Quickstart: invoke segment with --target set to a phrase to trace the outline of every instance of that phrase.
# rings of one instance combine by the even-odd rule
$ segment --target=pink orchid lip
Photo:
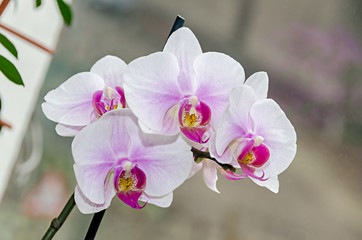
[[[208,125],[211,119],[211,110],[209,106],[205,103],[199,100],[194,96],[190,96],[181,100],[179,112],[178,114],[181,132],[187,137],[192,140],[196,142],[202,143],[206,143],[210,138],[209,129]]]
[[[269,179],[270,178],[264,178],[265,176],[265,174],[263,170],[262,176],[259,177],[254,174],[255,170],[255,168],[247,166],[242,164],[241,166],[240,164],[241,168],[246,175],[253,178],[257,179],[261,181],[265,181]]]
[[[126,103],[125,98],[124,91],[121,87],[117,86],[116,88],[115,86],[115,91],[111,88],[107,88],[103,91],[101,91],[103,90],[97,91],[93,94],[92,101],[94,108],[99,118],[101,116],[105,113],[112,110],[120,108],[120,105],[122,108],[126,108]]]
[[[115,174],[114,175],[114,184],[116,191],[117,196],[125,203],[133,208],[137,209],[141,209],[146,206],[147,202],[142,206],[139,205],[138,200],[143,193],[143,190],[146,184],[146,176],[144,172],[135,165],[134,166],[128,161],[124,161],[126,162],[123,166],[115,167],[114,170]]]
[[[224,169],[220,167],[219,170],[222,175],[226,178],[230,180],[239,180],[247,178],[249,176],[246,174],[236,174],[233,172],[229,170],[224,170]]]
[[[210,122],[211,118],[211,110],[209,106],[205,103],[201,101],[199,101],[195,108],[197,112],[201,114],[202,118],[201,119],[200,125],[206,126],[204,125],[206,125]]]
[[[253,138],[249,138],[243,139],[246,143],[238,157],[238,162],[245,174],[256,179],[263,181],[268,180],[264,178],[264,171],[261,177],[259,177],[254,174],[255,170],[255,168],[259,168],[263,166],[269,159],[270,155],[270,151],[266,145],[260,142],[260,136],[259,138],[258,136],[257,141]]]
[[[115,89],[120,96],[121,96],[120,100],[120,104],[121,103],[123,108],[126,108],[126,103],[125,96],[123,88],[122,88],[118,86],[116,86]]]
[[[98,115],[99,116],[103,115],[106,111],[104,105],[105,104],[101,102],[102,94],[103,96],[103,91],[97,91],[93,94],[92,101],[94,108]]]
[[[192,140],[193,141],[200,143],[205,143],[209,140],[210,136],[211,135],[207,134],[207,129],[208,128],[204,127],[188,128],[180,127],[181,132],[188,138]]]
[[[253,161],[251,165],[255,167],[262,167],[268,160],[270,156],[270,152],[268,148],[263,144],[260,145],[255,147],[254,146],[252,150],[255,156],[255,160]]]
[[[244,160],[247,155],[252,149],[255,143],[255,140],[252,138],[246,138],[243,140],[245,144],[242,150],[237,159],[238,159],[239,164],[240,162],[240,161]]]
[[[240,165],[250,165],[254,167],[262,167],[268,160],[270,156],[270,154],[269,150],[266,146],[266,145],[262,143],[258,146],[255,146],[255,140],[253,139],[248,139],[244,141],[248,141],[247,143],[238,157],[238,161]]]

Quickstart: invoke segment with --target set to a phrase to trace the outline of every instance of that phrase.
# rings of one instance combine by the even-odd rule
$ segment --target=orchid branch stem
[[[193,147],[192,147],[191,151],[192,151],[195,158],[195,162],[198,162],[202,160],[200,159],[206,158],[211,160],[215,162],[225,170],[229,170],[233,172],[237,171],[236,170],[232,165],[226,164],[221,163],[216,160],[215,158],[211,157],[209,152],[205,152]]]
[[[183,26],[183,25],[185,21],[185,19],[179,15],[176,18],[174,23],[171,29],[168,37],[174,32]]]
[[[51,223],[47,231],[44,235],[42,239],[43,240],[49,240],[53,238],[53,237],[56,233],[61,227],[65,221],[76,204],[75,205],[74,194],[72,194],[72,195],[66,204],[62,211],[58,217],[59,218],[54,218],[51,222]]]
[[[85,240],[94,240],[99,227],[105,213],[106,209],[103,210],[99,212],[95,213],[92,219],[91,223],[89,227],[86,235]]]

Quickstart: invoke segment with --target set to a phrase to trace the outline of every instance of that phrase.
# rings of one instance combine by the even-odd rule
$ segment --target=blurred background
[[[79,0],[72,3],[73,19],[72,26],[63,28],[43,85],[30,123],[0,205],[0,240],[40,239],[48,228],[51,219],[57,215],[73,191],[76,184],[72,168],[71,139],[58,136],[55,132],[55,124],[44,117],[40,107],[45,94],[58,86],[75,73],[89,70],[96,61],[106,55],[116,55],[128,63],[134,59],[162,49],[175,18],[179,14],[186,19],[185,25],[195,33],[204,51],[224,52],[243,64],[247,76],[257,71],[267,71],[270,79],[269,97],[277,101],[295,126],[298,137],[298,150],[295,160],[287,170],[280,175],[280,192],[276,194],[258,186],[248,179],[241,181],[231,181],[219,176],[218,187],[222,194],[214,193],[204,185],[201,174],[197,174],[174,192],[174,200],[170,208],[164,209],[149,205],[141,211],[134,210],[115,198],[106,213],[97,235],[97,239],[227,239],[258,240],[291,239],[295,240],[312,239],[362,239],[362,147],[362,76],[362,2],[358,0],[310,0],[298,1],[276,0],[267,1],[255,0],[201,0],[197,1],[137,0]],[[53,239],[84,239],[92,215],[82,215],[76,208]],[[42,153],[35,156],[35,165],[25,174],[17,170],[30,156],[35,148]]]

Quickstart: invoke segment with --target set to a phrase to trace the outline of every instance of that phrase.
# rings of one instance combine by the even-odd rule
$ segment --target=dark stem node
[[[42,239],[43,240],[49,240],[53,238],[53,237],[56,233],[61,227],[66,220],[75,205],[74,194],[72,194],[62,211],[58,217],[59,218],[54,218],[51,222],[51,223],[47,231],[44,235]]]

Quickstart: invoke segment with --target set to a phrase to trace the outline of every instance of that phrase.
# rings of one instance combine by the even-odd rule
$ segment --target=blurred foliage
[[[42,3],[42,1],[40,0],[36,0],[36,7],[39,7]]]
[[[72,12],[70,6],[62,0],[57,0],[58,6],[64,21],[66,25],[70,26],[71,25],[72,17]]]
[[[24,85],[24,84],[20,75],[18,71],[14,65],[8,60],[4,57],[0,55],[0,71],[11,81],[16,84],[20,85]],[[18,58],[18,54],[17,50],[12,42],[2,34],[0,34],[0,42],[14,57]]]
[[[72,11],[70,6],[63,0],[57,0],[57,4],[60,12],[63,18],[65,24],[69,26],[71,25],[72,19]],[[36,8],[40,7],[42,3],[42,0],[35,0],[35,4]]]
[[[0,55],[0,71],[11,81],[16,84],[25,86],[24,85],[23,81],[18,71],[14,65],[8,60],[4,57]]]
[[[12,82],[18,85],[20,85],[24,86],[24,83],[20,74],[14,64],[4,57],[5,56],[0,55],[0,70],[5,76],[7,78]],[[66,25],[71,25],[72,19],[72,11],[70,6],[63,0],[57,0],[57,4],[60,12]],[[12,42],[6,37],[2,34],[0,32],[0,43],[16,58],[18,58],[18,52],[16,48]],[[42,4],[42,0],[35,0],[35,7],[37,8],[41,6]],[[1,109],[1,100],[0,102],[0,111]],[[1,125],[0,127],[0,132],[1,130]]]
[[[18,53],[15,47],[9,39],[4,36],[4,35],[0,33],[0,42],[11,54],[17,58],[18,58]]]

